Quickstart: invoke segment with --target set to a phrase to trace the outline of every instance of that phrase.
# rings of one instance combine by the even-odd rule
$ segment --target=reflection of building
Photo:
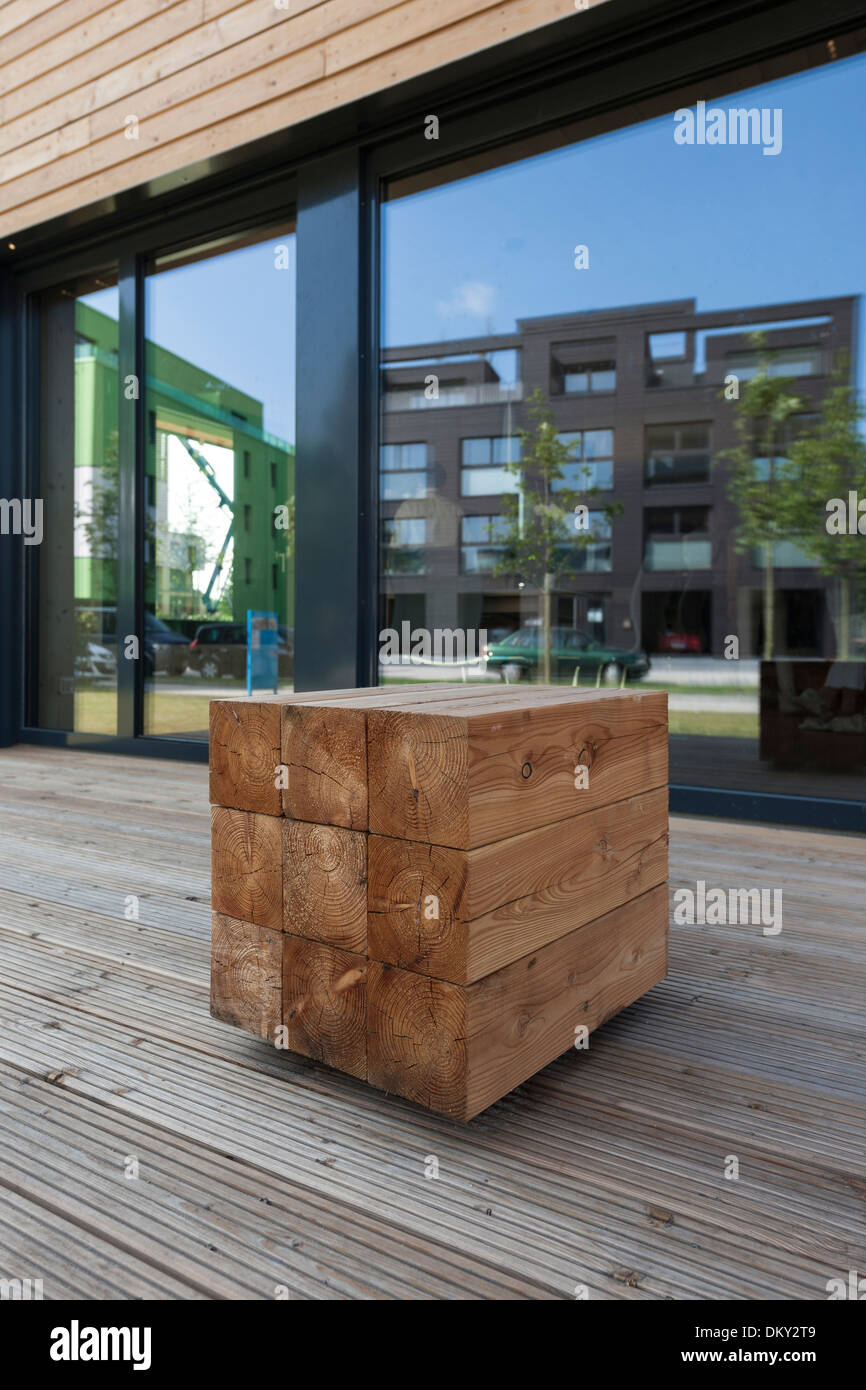
[[[853,355],[855,297],[701,313],[691,299],[519,321],[514,334],[384,351],[382,489],[384,586],[387,590],[383,624],[504,628],[536,616],[539,600],[493,572],[498,558],[496,528],[503,492],[515,484],[503,466],[513,454],[511,435],[527,421],[523,401],[537,385],[549,396],[557,427],[574,447],[567,485],[598,487],[589,512],[614,499],[625,507],[609,532],[599,515],[593,521],[593,541],[580,555],[581,570],[558,582],[554,620],[588,629],[608,642],[629,646],[636,640],[654,652],[666,633],[685,634],[699,650],[720,654],[726,634],[739,634],[741,655],[754,654],[760,643],[762,570],[759,557],[736,551],[737,513],[727,494],[726,469],[711,460],[735,444],[736,403],[723,397],[726,374],[747,380],[758,358],[747,334],[762,328],[779,374],[796,379],[796,393],[817,410],[838,353]],[[832,654],[834,647],[827,581],[795,546],[785,543],[776,550],[776,627],[779,649],[798,654]],[[459,516],[460,536],[445,542],[438,519],[442,506]],[[512,354],[513,378],[491,366]],[[436,516],[430,511],[430,489],[436,494]]]
[[[158,615],[167,619],[203,616],[220,596],[227,577],[220,558],[231,568],[226,615],[243,622],[248,608],[278,612],[280,623],[293,623],[293,572],[286,549],[289,531],[274,528],[274,508],[287,503],[294,490],[294,453],[284,442],[264,433],[262,403],[158,345],[147,344],[146,565],[148,603]],[[116,603],[115,574],[118,439],[117,322],[80,301],[76,307],[76,500],[75,595],[80,608]],[[222,471],[215,462],[227,450]]]

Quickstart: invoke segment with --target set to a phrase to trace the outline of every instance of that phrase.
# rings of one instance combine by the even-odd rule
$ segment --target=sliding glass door
[[[145,736],[206,741],[210,698],[245,691],[250,653],[258,688],[293,689],[295,665],[295,230],[291,221],[190,244],[188,235],[175,250],[148,257],[127,245],[114,267],[31,294],[29,363],[37,386],[30,447],[31,497],[10,505],[11,526],[22,532],[28,566],[27,726],[58,736]]]
[[[114,735],[117,731],[118,425],[118,295],[116,270],[112,269],[40,294],[33,308],[34,352],[39,371],[39,405],[34,496],[23,503],[21,521],[25,555],[32,545],[31,581],[36,630],[32,633],[29,666],[32,716],[38,728],[80,733]]]
[[[292,689],[294,670],[294,336],[295,252],[293,227],[285,226],[225,244],[200,246],[153,260],[146,279],[144,542],[144,732],[149,735],[206,739],[209,699],[245,690],[250,613],[276,631],[277,685],[284,690]]]

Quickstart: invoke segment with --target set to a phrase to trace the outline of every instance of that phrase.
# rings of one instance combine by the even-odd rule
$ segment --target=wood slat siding
[[[291,0],[288,11],[273,0],[119,0],[14,0],[0,9],[0,236],[7,236],[74,209],[269,134],[575,13],[577,0],[439,0]],[[128,116],[138,118],[138,139],[126,137]],[[419,112],[419,139],[422,135],[424,112]]]

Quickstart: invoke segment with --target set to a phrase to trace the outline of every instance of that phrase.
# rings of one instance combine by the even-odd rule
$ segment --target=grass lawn
[[[145,729],[149,735],[173,735],[206,731],[208,727],[210,696],[192,696],[159,692],[159,697],[145,696]],[[79,732],[115,735],[117,731],[117,709],[116,692],[106,689],[77,690],[75,698],[75,726]]]
[[[210,697],[160,692],[158,698],[148,696],[146,700],[146,729],[148,734],[161,736],[200,733],[208,729]],[[670,733],[724,737],[758,738],[758,713],[736,712],[670,711]],[[116,734],[116,696],[112,690],[92,689],[77,692],[75,702],[75,723],[78,730],[87,733]],[[414,684],[410,681],[396,680],[387,684]],[[227,697],[237,692],[226,689]]]
[[[749,738],[757,740],[759,732],[758,713],[738,712],[669,711],[669,733],[674,734],[703,735],[707,736]]]
[[[692,685],[642,681],[628,685],[628,689],[661,690],[667,690],[670,694],[740,695],[749,694],[758,695],[758,686],[730,685]]]

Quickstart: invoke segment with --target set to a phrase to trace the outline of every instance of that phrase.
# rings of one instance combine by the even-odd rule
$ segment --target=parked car
[[[147,610],[145,614],[145,626],[142,655],[145,673],[149,678],[157,674],[182,675],[187,665],[188,651],[188,638],[170,628],[159,618]],[[117,654],[117,609],[113,606],[79,607],[77,617],[92,635],[93,640],[110,651],[115,658]]]
[[[84,650],[75,657],[75,677],[89,677],[95,679],[106,679],[112,681],[116,679],[116,660],[114,652],[107,647],[93,641],[87,641]]]
[[[658,636],[658,652],[663,653],[685,653],[700,654],[703,649],[699,635],[673,631],[669,629]]]
[[[214,622],[199,626],[189,646],[190,665],[199,672],[203,679],[211,681],[227,676],[241,680],[246,678],[247,632],[246,623]],[[291,678],[294,673],[293,629],[283,626],[278,626],[278,673],[281,680]]]
[[[146,610],[145,619],[144,658],[146,675],[152,676],[156,673],[172,675],[182,675],[188,663],[188,641],[186,637],[170,628],[160,619]]]
[[[573,678],[575,668],[579,667],[580,682],[596,679],[599,671],[605,683],[619,685],[624,672],[627,680],[641,679],[649,672],[651,662],[644,651],[631,651],[603,645],[581,631],[555,626],[551,631],[551,679]],[[500,642],[488,644],[485,650],[488,670],[498,671],[502,679],[511,683],[536,677],[543,658],[543,633],[540,625],[522,627]]]

